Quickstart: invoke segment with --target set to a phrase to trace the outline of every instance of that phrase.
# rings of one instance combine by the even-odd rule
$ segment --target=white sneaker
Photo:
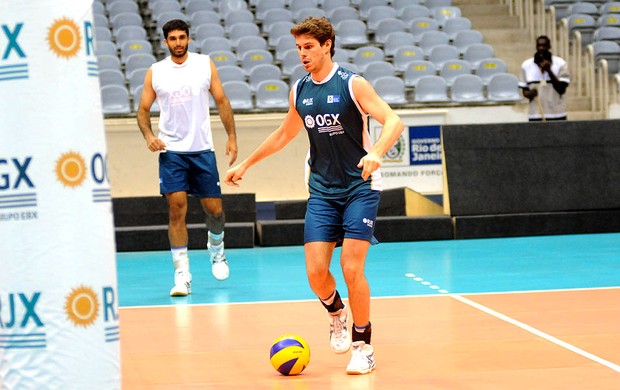
[[[223,253],[219,253],[213,254],[212,252],[211,257],[212,269],[212,273],[215,278],[216,279],[221,281],[226,280],[229,276],[229,267],[226,259]]]
[[[174,279],[175,279],[175,283],[174,287],[170,290],[170,296],[186,296],[191,294],[191,281],[192,279],[190,271],[176,271]]]
[[[348,312],[346,307],[335,313],[328,313],[330,324],[330,346],[334,352],[339,354],[346,353],[351,348],[351,335],[348,329]]]
[[[351,359],[346,369],[347,374],[354,375],[358,375],[370,373],[374,370],[376,365],[374,357],[374,351],[372,345],[367,344],[363,341],[357,341],[352,343],[352,354]]]

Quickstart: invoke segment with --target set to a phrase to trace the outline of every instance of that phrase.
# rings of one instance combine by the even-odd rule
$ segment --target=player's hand
[[[362,172],[361,175],[364,180],[366,180],[370,177],[372,173],[378,169],[381,165],[381,158],[375,152],[370,152],[365,156],[361,158],[357,166],[358,168],[362,168]]]
[[[229,159],[229,166],[233,166],[231,165],[236,161],[238,154],[238,149],[236,139],[232,138],[234,139],[229,138],[229,139],[226,146],[226,154],[225,154]]]
[[[239,186],[238,182],[242,180],[242,177],[245,172],[245,170],[241,165],[237,165],[227,171],[224,179],[224,183],[230,186],[232,186],[239,187]]]
[[[154,136],[151,136],[146,139],[148,149],[153,152],[160,151],[166,150],[166,146],[164,142],[158,138]]]

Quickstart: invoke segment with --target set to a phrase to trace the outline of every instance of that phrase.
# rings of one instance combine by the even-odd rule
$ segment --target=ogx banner
[[[106,167],[107,157],[94,43],[91,1],[63,0],[1,0],[0,5],[0,389],[120,389],[119,332],[114,233],[110,189]]]

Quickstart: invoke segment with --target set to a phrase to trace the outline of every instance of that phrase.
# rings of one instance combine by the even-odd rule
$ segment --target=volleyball
[[[287,376],[298,375],[308,366],[310,359],[310,350],[308,345],[302,337],[292,334],[286,334],[277,338],[273,343],[270,350],[270,361],[273,367],[281,374]]]

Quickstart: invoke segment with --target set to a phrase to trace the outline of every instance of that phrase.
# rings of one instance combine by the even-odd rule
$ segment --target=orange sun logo
[[[63,153],[56,163],[56,174],[60,182],[69,187],[76,187],[82,184],[86,177],[86,164],[84,158],[79,153],[73,152]]]
[[[78,25],[72,20],[67,18],[63,18],[55,21],[48,31],[48,42],[51,50],[60,57],[70,58],[77,54],[81,46],[81,36]]]
[[[75,325],[87,327],[93,324],[98,315],[99,309],[99,303],[96,294],[90,287],[82,286],[72,289],[71,293],[66,298],[65,308],[68,319],[72,321]]]

